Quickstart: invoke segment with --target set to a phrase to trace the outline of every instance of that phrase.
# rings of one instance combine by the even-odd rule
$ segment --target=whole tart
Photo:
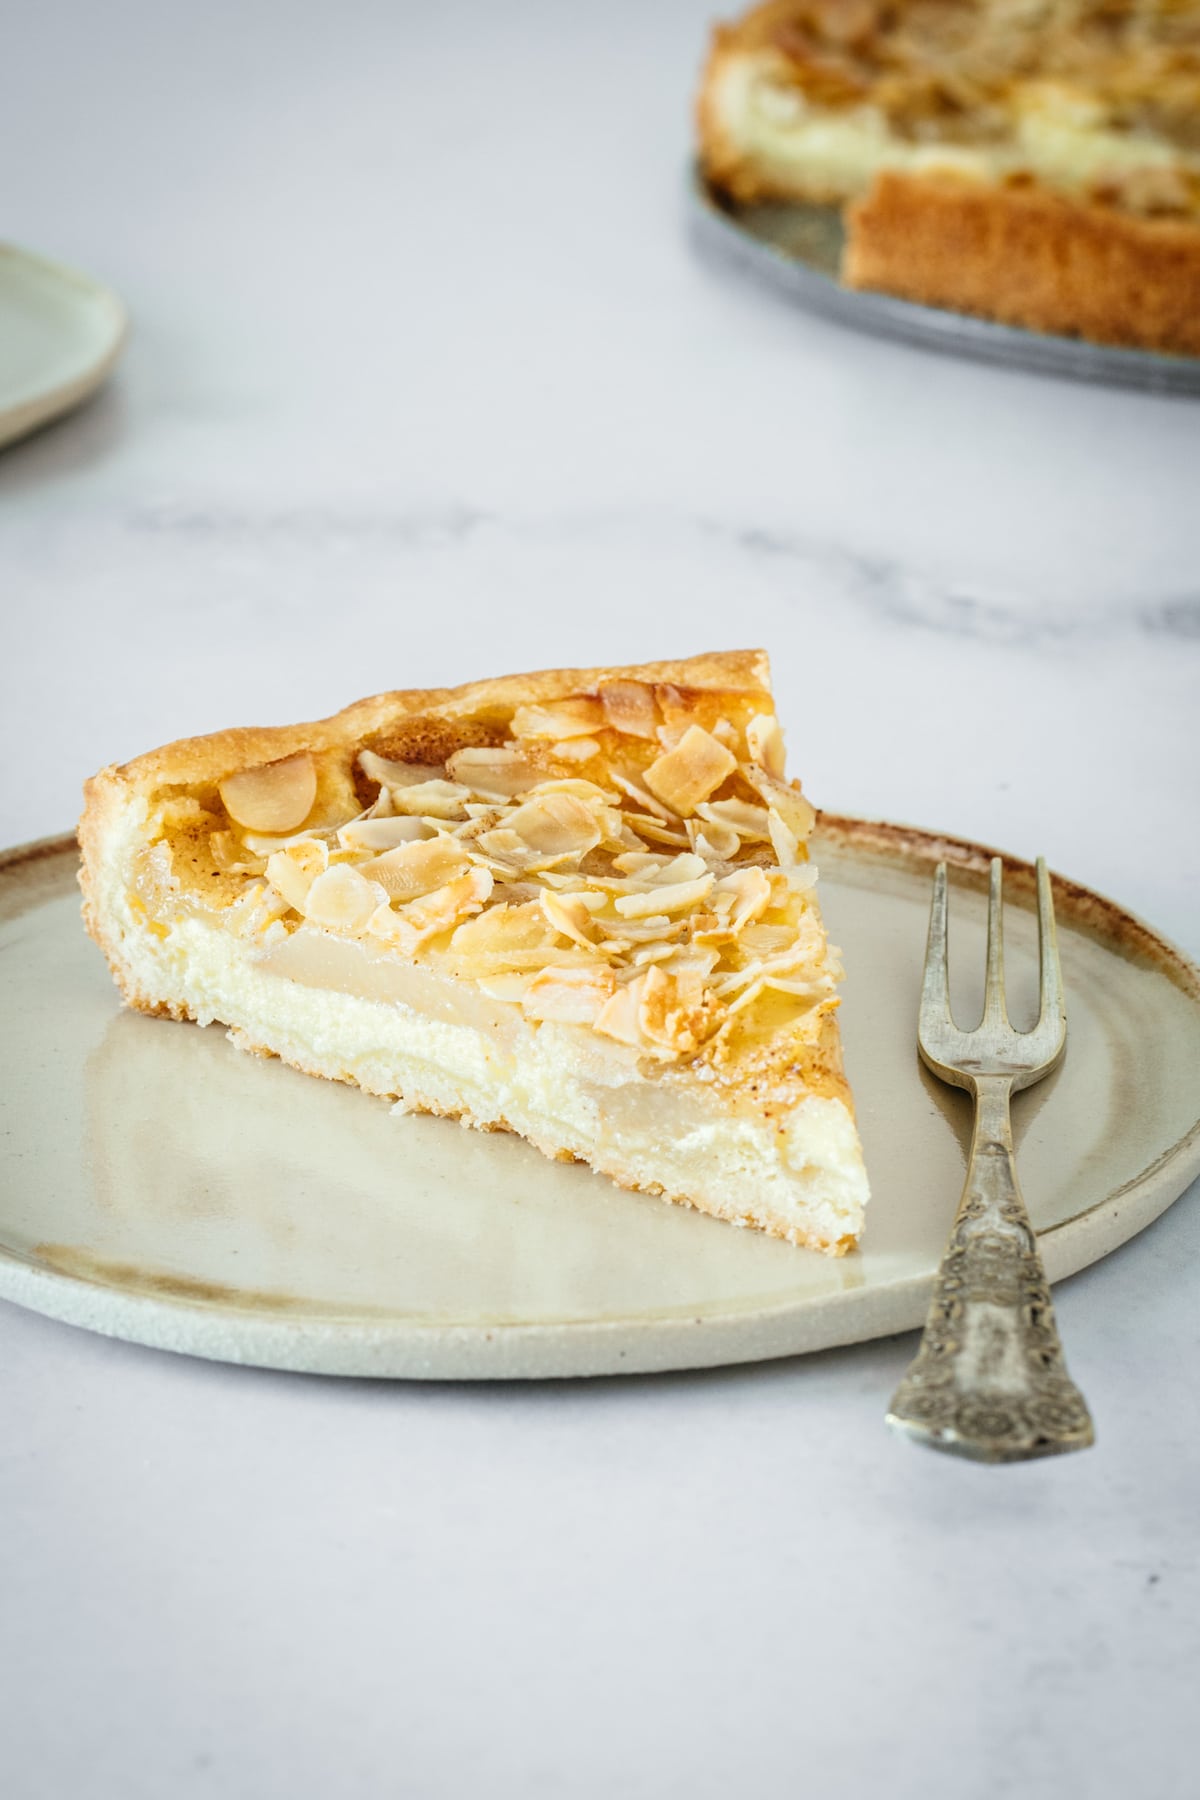
[[[1077,334],[1101,342],[1200,355],[1200,5],[1194,0],[774,0],[715,33],[697,104],[702,165],[711,184],[738,201],[785,200],[844,205],[848,232],[841,276],[845,282],[1042,331]]]

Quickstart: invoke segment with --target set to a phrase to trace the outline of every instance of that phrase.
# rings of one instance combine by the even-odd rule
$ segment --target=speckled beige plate
[[[825,819],[817,846],[826,916],[850,968],[841,1017],[874,1194],[862,1252],[836,1262],[618,1188],[580,1167],[548,1163],[517,1139],[469,1133],[444,1120],[394,1116],[384,1102],[238,1053],[222,1033],[123,1012],[102,959],[79,925],[74,844],[62,839],[0,859],[0,1296],[81,1326],[150,1345],[230,1361],[335,1374],[426,1378],[560,1376],[687,1367],[768,1358],[882,1335],[918,1324],[961,1185],[968,1105],[923,1073],[913,1044],[931,865],[944,854],[958,867],[952,930],[960,1018],[978,1001],[983,967],[985,851],[896,827]],[[1110,1252],[1160,1213],[1200,1170],[1200,973],[1161,939],[1110,903],[1062,882],[1056,894],[1071,1026],[1065,1066],[1015,1103],[1020,1170],[1052,1280]],[[1014,1018],[1035,1000],[1036,926],[1029,910],[1009,909],[1007,945]],[[1010,863],[1006,888],[1013,903],[1030,897],[1027,865]]]
[[[11,245],[0,244],[0,446],[16,440],[79,405],[103,383],[119,356],[128,329],[127,313],[117,295],[87,276]]]

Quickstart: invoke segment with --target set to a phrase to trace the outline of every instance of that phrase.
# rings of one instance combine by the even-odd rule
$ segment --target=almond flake
[[[592,812],[585,803],[570,793],[549,793],[531,798],[509,815],[506,826],[521,837],[532,850],[549,855],[580,855],[599,843],[601,834]]]
[[[468,855],[454,837],[438,837],[401,844],[361,866],[363,877],[380,883],[389,898],[407,901],[433,892],[463,873],[468,866]]]
[[[591,923],[589,911],[579,896],[563,897],[548,889],[543,889],[540,898],[541,907],[547,919],[556,931],[585,948],[596,949],[595,939],[588,934]]]
[[[469,791],[465,786],[440,779],[434,779],[391,790],[392,803],[396,813],[445,820],[454,820],[463,818],[464,802],[469,798]]]
[[[652,688],[637,681],[618,681],[602,685],[598,691],[606,723],[624,735],[653,740],[657,730],[657,709]]]
[[[740,847],[741,840],[736,830],[731,826],[707,819],[700,821],[695,816],[687,821],[688,838],[693,850],[707,860],[727,861],[735,857]]]
[[[587,737],[606,722],[604,708],[599,699],[581,696],[550,704],[519,707],[514,715],[510,726],[515,738],[542,738],[556,741]]]
[[[329,868],[315,877],[309,887],[303,909],[308,922],[328,929],[352,932],[364,930],[372,914],[386,897],[381,887],[369,881],[355,868],[347,864],[340,864]]]
[[[317,781],[316,767],[310,752],[304,751],[292,756],[232,774],[220,782],[218,791],[227,813],[238,825],[256,832],[287,833],[295,830],[307,819],[316,797]]]
[[[782,780],[785,768],[785,749],[782,731],[775,716],[767,714],[759,714],[750,720],[746,728],[746,739],[751,759],[772,776]]]
[[[798,860],[799,841],[773,805],[768,811],[768,824],[772,846],[778,863],[784,869],[794,866]]]
[[[419,818],[407,816],[365,817],[350,821],[338,830],[338,843],[344,851],[378,854],[402,844],[422,839],[426,836],[427,829]]]
[[[650,852],[625,853],[615,858],[613,865],[639,885],[669,886],[682,882],[699,880],[709,873],[703,859],[689,852],[684,852],[672,857]]]
[[[450,950],[456,973],[477,978],[514,970],[537,970],[551,960],[556,934],[536,901],[520,905],[497,904],[457,928],[451,941]]]
[[[768,878],[760,868],[749,866],[736,871],[717,882],[717,892],[723,896],[730,893],[733,897],[733,907],[730,917],[730,926],[735,933],[741,931],[745,925],[758,918],[769,907],[772,897],[772,887]]]
[[[735,799],[706,803],[696,808],[697,815],[706,821],[729,827],[738,833],[741,838],[760,841],[769,841],[769,828],[766,808]]]
[[[678,830],[663,823],[650,815],[626,812],[621,816],[636,834],[647,841],[659,843],[672,847],[686,848],[692,840]]]
[[[535,1019],[591,1026],[595,1024],[604,1006],[616,991],[614,978],[610,970],[603,968],[561,968],[544,970],[534,977],[521,1002],[523,1012]]]
[[[702,877],[672,885],[659,885],[644,891],[616,896],[614,903],[617,912],[624,918],[634,919],[661,913],[668,914],[686,909],[702,899],[713,887],[714,877],[707,871]]]
[[[312,883],[327,867],[328,855],[326,846],[320,840],[309,839],[271,855],[266,864],[266,876],[272,887],[286,902],[288,906],[303,914]]]
[[[358,756],[359,767],[368,778],[389,789],[402,788],[425,784],[442,777],[443,771],[441,765],[424,765],[387,759],[368,749],[364,749]]]
[[[666,824],[679,824],[680,820],[677,815],[650,794],[644,786],[614,770],[610,771],[610,779],[619,790],[637,802],[640,806]]]
[[[449,930],[480,910],[491,894],[493,883],[489,871],[472,866],[463,874],[429,894],[393,911],[389,921],[372,922],[372,928],[377,929],[404,954],[412,955],[431,938]]]
[[[694,998],[682,991],[678,979],[657,965],[651,965],[645,975],[638,1006],[638,1026],[644,1037],[676,1053],[688,1053],[696,1050],[715,1024],[715,1009],[699,1004],[699,989],[693,989]]]
[[[580,762],[589,761],[600,753],[600,744],[594,738],[585,737],[577,739],[555,743],[552,750],[556,757],[565,761]]]
[[[645,772],[645,782],[651,792],[683,817],[690,816],[701,802],[705,801],[738,766],[736,759],[725,746],[701,727],[693,725],[685,733],[676,747],[657,759]]]
[[[762,798],[765,804],[778,812],[788,829],[800,843],[805,843],[812,830],[816,816],[815,810],[803,795],[797,785],[786,783],[752,764],[741,764],[741,773]]]
[[[643,973],[632,981],[616,988],[595,1019],[593,1027],[598,1033],[635,1047],[645,1047],[639,1024],[639,1008],[646,977]]]
[[[447,772],[452,779],[467,786],[472,793],[490,801],[506,800],[525,793],[536,785],[544,772],[522,750],[507,746],[497,747],[467,747],[456,752],[448,759]]]

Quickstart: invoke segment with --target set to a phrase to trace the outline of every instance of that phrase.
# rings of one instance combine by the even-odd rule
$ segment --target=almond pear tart
[[[788,780],[764,654],[727,653],[635,668],[548,672],[367,699],[320,723],[183,740],[90,780],[80,830],[84,916],[129,1004],[144,1011],[226,1025],[236,1045],[473,1127],[517,1131],[547,1156],[581,1160],[616,1181],[834,1255],[854,1246],[868,1190],[836,1026],[838,954],[827,944],[806,844],[815,812]]]

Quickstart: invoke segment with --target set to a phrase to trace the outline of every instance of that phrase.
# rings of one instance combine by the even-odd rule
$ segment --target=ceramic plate
[[[467,1132],[447,1120],[394,1115],[385,1102],[238,1052],[221,1032],[122,1011],[104,962],[80,927],[74,843],[65,839],[8,853],[0,874],[0,1296],[79,1325],[151,1345],[225,1360],[336,1374],[437,1378],[574,1375],[700,1366],[773,1357],[891,1333],[920,1323],[963,1178],[969,1103],[925,1074],[913,1045],[932,865],[943,854],[955,865],[951,944],[959,1018],[978,1008],[984,962],[986,851],[896,827],[825,818],[816,845],[826,917],[850,969],[841,1017],[873,1192],[862,1252],[837,1261],[618,1188],[580,1166],[549,1163],[516,1138]],[[1063,1068],[1014,1104],[1020,1172],[1052,1280],[1109,1252],[1165,1209],[1200,1169],[1200,972],[1145,927],[1099,897],[1060,882],[1056,894],[1071,1035]],[[1009,863],[1007,947],[1013,1019],[1036,1005],[1036,930],[1027,865]]]
[[[118,358],[127,330],[127,313],[116,295],[85,276],[10,245],[0,245],[0,445],[11,442],[79,404],[101,385]]]
[[[1078,339],[1036,333],[875,293],[844,288],[838,279],[844,235],[839,207],[776,203],[742,205],[712,191],[697,172],[692,177],[693,218],[700,240],[734,256],[780,287],[805,307],[852,327],[973,358],[1074,378],[1154,391],[1200,394],[1200,359],[1101,346]]]

